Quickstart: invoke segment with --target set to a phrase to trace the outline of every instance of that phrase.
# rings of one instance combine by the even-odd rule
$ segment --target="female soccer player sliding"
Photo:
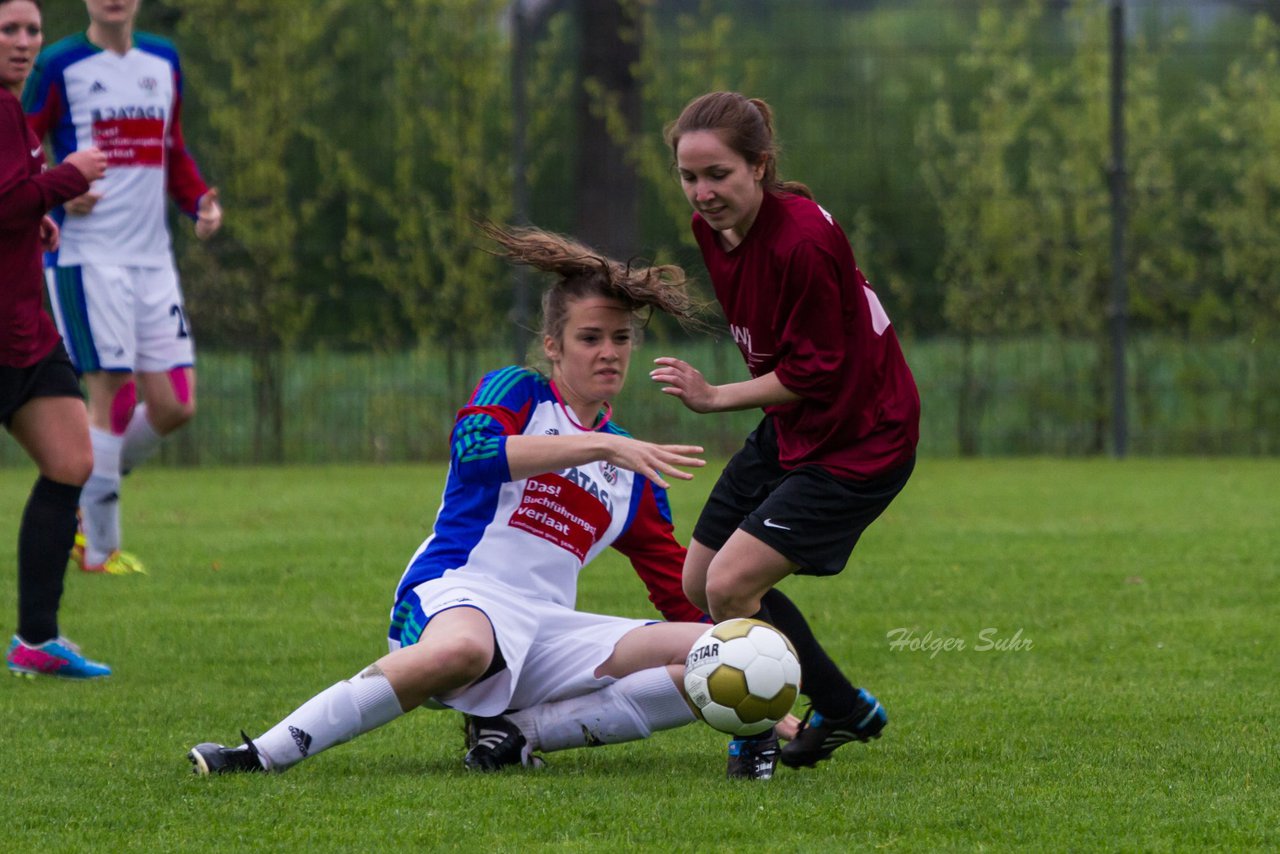
[[[540,761],[532,753],[631,740],[695,720],[681,687],[685,657],[706,623],[644,621],[575,611],[577,574],[609,545],[629,557],[664,615],[701,617],[680,590],[684,549],[675,541],[665,492],[668,478],[690,479],[683,469],[702,466],[700,446],[654,444],[633,439],[613,423],[610,401],[623,387],[638,327],[637,311],[648,306],[685,318],[691,310],[679,267],[626,267],[566,238],[533,229],[510,231],[488,229],[508,257],[556,276],[543,298],[543,348],[550,374],[509,366],[486,375],[458,415],[451,440],[451,467],[434,529],[413,555],[396,589],[386,655],[359,673],[322,691],[259,737],[236,747],[199,743],[187,754],[197,774],[284,770],[310,756],[372,730],[423,704],[452,708],[474,716],[475,744],[465,757],[466,767],[482,771]]]

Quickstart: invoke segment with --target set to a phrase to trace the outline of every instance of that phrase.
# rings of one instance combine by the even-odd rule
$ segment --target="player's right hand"
[[[690,481],[694,476],[676,467],[699,468],[706,465],[705,461],[693,455],[705,453],[702,446],[654,444],[628,437],[609,434],[610,446],[606,460],[621,468],[637,473],[664,489],[670,488],[663,475]]]
[[[76,151],[69,154],[64,158],[64,162],[72,164],[90,183],[103,177],[107,167],[107,157],[101,150],[95,147]]]
[[[65,209],[69,214],[82,216],[89,214],[100,199],[102,195],[91,192],[89,192],[68,201],[63,205]]]

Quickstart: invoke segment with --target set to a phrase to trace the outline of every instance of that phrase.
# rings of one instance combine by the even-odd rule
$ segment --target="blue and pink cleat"
[[[112,671],[109,666],[84,658],[76,644],[61,636],[37,645],[29,645],[16,634],[11,641],[6,657],[7,667],[13,675],[31,678],[37,675],[45,675],[68,679],[86,680],[110,676]]]

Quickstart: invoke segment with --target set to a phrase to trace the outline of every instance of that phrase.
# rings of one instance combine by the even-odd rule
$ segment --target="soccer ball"
[[[765,731],[790,712],[799,691],[801,669],[795,649],[787,638],[774,627],[754,619],[738,618],[722,622],[708,629],[694,644],[686,659],[685,689],[699,716],[713,728],[737,736],[753,735]]]

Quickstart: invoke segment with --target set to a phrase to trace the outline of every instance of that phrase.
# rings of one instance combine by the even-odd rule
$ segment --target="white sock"
[[[133,469],[153,456],[161,445],[163,438],[150,423],[146,415],[147,409],[146,404],[138,404],[123,435],[123,443],[120,455],[120,468],[122,474],[127,474]]]
[[[254,742],[268,769],[274,771],[282,771],[308,757],[383,725],[404,713],[389,682],[377,667],[370,667],[351,679],[337,683],[306,702]]]
[[[102,564],[119,546],[121,538],[119,502],[121,449],[123,437],[92,427],[90,433],[94,459],[93,470],[81,493],[80,505],[83,527],[87,542],[85,560],[88,565]]]
[[[583,696],[548,703],[506,715],[523,732],[532,749],[547,752],[579,747],[619,743],[646,738],[653,732],[677,727],[695,721],[695,716],[665,667],[656,667],[628,675],[602,689]]]

